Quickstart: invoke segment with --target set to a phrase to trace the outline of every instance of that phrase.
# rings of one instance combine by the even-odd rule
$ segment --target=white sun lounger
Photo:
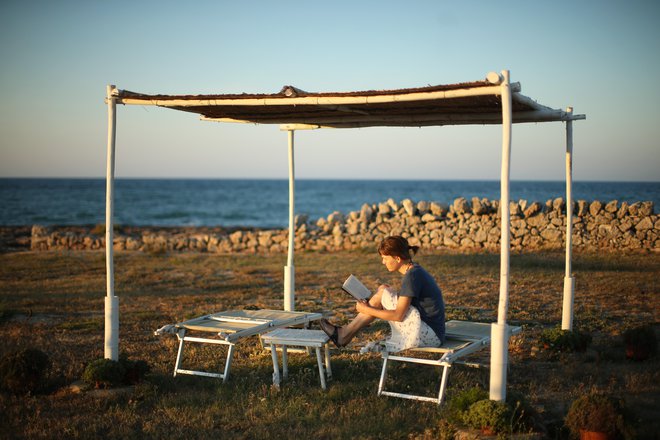
[[[278,310],[232,310],[206,315],[178,323],[164,326],[155,332],[156,334],[175,333],[179,341],[179,345],[173,375],[182,374],[196,375],[223,379],[224,383],[228,379],[235,346],[241,339],[270,331],[274,329],[299,325],[306,325],[312,321],[321,319],[322,313],[295,312]],[[181,368],[184,348],[186,342],[191,342],[224,345],[229,346],[223,373],[215,373]],[[216,338],[191,336],[187,332],[203,333],[214,333]]]
[[[449,368],[455,363],[461,363],[460,359],[479,351],[490,345],[491,331],[491,324],[452,320],[446,323],[446,340],[442,347],[421,347],[405,350],[401,353],[411,354],[407,356],[394,355],[386,349],[382,352],[383,364],[378,390],[378,395],[382,395],[422,401],[429,401],[439,404],[443,401],[448,379]],[[385,391],[386,372],[389,361],[396,361],[435,366],[443,368],[439,392],[437,397],[430,397],[389,391]],[[414,357],[413,353],[428,353],[441,354],[439,358],[433,359]],[[516,334],[521,331],[521,327],[509,327],[510,334]]]

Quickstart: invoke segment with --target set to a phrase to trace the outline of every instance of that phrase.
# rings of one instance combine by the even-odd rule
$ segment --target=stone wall
[[[410,243],[429,249],[447,249],[499,251],[500,228],[498,200],[457,198],[451,205],[434,202],[404,200],[398,203],[393,200],[373,205],[364,204],[360,210],[346,214],[335,212],[312,223],[303,215],[296,217],[295,248],[324,251],[375,247],[375,243],[387,235],[402,235],[409,238]],[[575,203],[573,211],[573,249],[620,251],[660,251],[660,220],[654,212],[653,202],[622,203],[579,200]],[[276,253],[287,251],[289,232],[285,229],[269,230],[189,228],[119,228],[114,237],[114,250],[158,252],[173,251]],[[565,203],[562,197],[542,203],[522,200],[510,203],[511,223],[511,249],[518,250],[561,249],[564,245],[566,226]],[[105,245],[104,231],[98,227],[87,232],[48,228],[34,225],[31,232],[30,246],[32,250],[78,249],[83,250],[102,249]]]

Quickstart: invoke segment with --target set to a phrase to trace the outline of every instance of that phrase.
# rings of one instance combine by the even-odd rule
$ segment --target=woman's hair
[[[409,260],[412,261],[411,250],[413,255],[419,250],[419,246],[411,246],[405,238],[401,236],[388,236],[382,240],[378,247],[378,251],[380,255],[385,255],[394,257],[398,257],[405,261]]]

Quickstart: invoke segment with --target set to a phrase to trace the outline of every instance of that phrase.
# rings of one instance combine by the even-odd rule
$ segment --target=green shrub
[[[26,349],[9,354],[0,360],[0,387],[15,394],[20,394],[33,393],[43,388],[51,365],[48,355],[37,349]]]
[[[83,375],[83,380],[96,388],[110,388],[123,383],[126,370],[124,366],[120,362],[109,359],[97,359],[97,360],[90,362],[85,369]]]
[[[472,404],[464,414],[464,422],[469,427],[482,430],[483,432],[494,433],[502,433],[510,431],[509,421],[511,416],[510,409],[506,403],[485,399]]]
[[[87,366],[83,374],[83,380],[96,388],[109,388],[123,384],[132,385],[141,382],[151,369],[145,360],[131,360],[121,354],[118,362],[108,359],[100,359],[90,362]]]
[[[605,433],[612,437],[628,437],[628,432],[624,418],[624,409],[622,404],[613,398],[601,394],[591,393],[575,400],[572,404],[565,419],[565,423],[574,437],[579,437],[581,430],[601,432]]]
[[[473,387],[460,392],[451,398],[447,404],[447,409],[451,420],[455,422],[462,422],[464,413],[467,412],[471,405],[481,400],[488,399],[488,393],[484,390],[477,387]]]
[[[590,334],[580,332],[576,330],[563,330],[559,327],[543,330],[540,339],[541,343],[548,349],[550,349],[556,352],[584,352],[593,340]]]

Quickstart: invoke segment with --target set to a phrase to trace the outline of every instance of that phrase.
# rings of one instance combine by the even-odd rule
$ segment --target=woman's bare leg
[[[345,326],[338,328],[338,343],[341,345],[345,345],[349,343],[361,329],[372,323],[376,318],[367,314],[359,313],[350,323]],[[373,296],[368,301],[370,306],[376,308],[382,308],[381,299],[383,289],[390,286],[381,285]]]

